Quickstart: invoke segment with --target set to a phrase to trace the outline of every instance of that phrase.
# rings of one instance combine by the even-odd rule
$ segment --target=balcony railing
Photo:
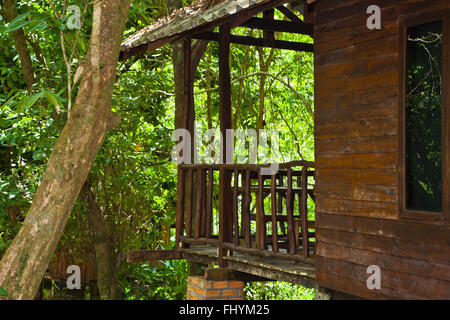
[[[262,175],[260,170],[268,165],[235,164],[191,165],[178,165],[178,192],[176,234],[176,242],[181,249],[193,245],[208,245],[217,247],[219,265],[224,266],[223,256],[232,255],[233,251],[260,257],[273,257],[313,263],[312,255],[315,251],[315,221],[308,218],[308,207],[314,207],[314,162],[297,161],[280,164],[277,173],[272,175]]]

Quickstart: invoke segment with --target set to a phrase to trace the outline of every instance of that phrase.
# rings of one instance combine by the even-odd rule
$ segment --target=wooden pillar
[[[274,32],[272,31],[264,31],[263,34],[264,44],[268,46],[270,46],[274,44],[275,36]],[[263,18],[267,20],[274,20],[274,10],[273,8],[263,12]]]
[[[220,128],[222,136],[221,145],[220,158],[223,163],[227,162],[225,149],[227,144],[226,135],[226,129],[232,129],[231,116],[231,86],[230,65],[229,61],[230,53],[230,25],[226,24],[219,27],[219,112]],[[226,267],[223,257],[227,251],[220,246],[224,242],[232,242],[232,205],[231,172],[220,168],[219,177],[219,246],[218,259],[220,267]]]
[[[191,64],[191,38],[187,37],[184,41],[184,99],[183,122],[183,128],[188,129],[192,137],[191,142],[193,142],[193,125],[195,114],[194,115],[193,84],[193,80]],[[194,151],[191,147],[192,153]]]
[[[193,105],[193,92],[191,64],[191,38],[187,37],[184,41],[184,56],[183,67],[184,75],[183,73],[184,83],[184,103],[182,119],[182,128],[188,129],[192,134],[194,110]],[[185,218],[185,191],[186,187],[185,182],[185,172],[178,166],[177,187],[177,196],[176,219],[176,232],[175,245],[176,249],[180,248],[180,237],[184,234]],[[191,206],[190,202],[191,192],[188,192],[188,205]],[[192,138],[191,141],[191,154],[193,150],[192,145]],[[192,155],[188,155],[191,161],[192,161]],[[188,180],[188,184],[193,182]],[[193,186],[188,185],[188,189]],[[187,237],[191,236],[188,233]]]

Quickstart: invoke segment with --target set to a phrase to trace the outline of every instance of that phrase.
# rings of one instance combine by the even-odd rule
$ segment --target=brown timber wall
[[[315,110],[317,246],[316,264],[318,281],[321,286],[366,298],[385,299],[393,298],[450,299],[450,230],[448,222],[415,221],[399,218],[398,196],[399,140],[398,136],[399,76],[399,17],[428,11],[450,9],[450,0],[319,0],[314,8],[315,68]],[[381,7],[382,30],[368,30],[366,26],[366,8],[374,4]],[[368,265],[378,265],[381,269],[381,289],[369,290],[366,285]]]

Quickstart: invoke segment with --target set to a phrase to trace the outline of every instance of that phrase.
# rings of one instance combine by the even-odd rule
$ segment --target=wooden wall
[[[366,298],[384,299],[397,298],[439,298],[450,299],[450,229],[448,223],[418,222],[399,218],[398,201],[398,174],[399,152],[398,123],[399,88],[399,16],[435,9],[450,8],[450,0],[318,0],[314,8],[315,64],[315,111],[317,240],[317,278],[321,286]],[[368,30],[366,26],[366,8],[374,3],[382,7],[382,30]],[[366,285],[367,267],[372,264],[381,266],[381,290],[369,290]]]

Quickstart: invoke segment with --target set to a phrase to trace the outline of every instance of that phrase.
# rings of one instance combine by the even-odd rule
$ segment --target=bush
[[[252,283],[248,283],[244,288],[244,299],[247,300],[313,300],[315,295],[316,290],[285,282],[254,282]]]

